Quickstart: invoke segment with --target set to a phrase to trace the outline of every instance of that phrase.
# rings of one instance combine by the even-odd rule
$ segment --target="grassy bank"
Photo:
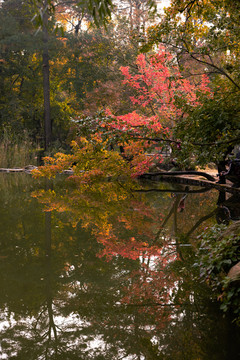
[[[30,164],[33,165],[37,165],[38,159],[38,154],[40,150],[37,145],[33,143],[28,133],[26,132],[18,136],[15,135],[5,129],[4,128],[0,142],[0,168],[6,168],[23,167]]]

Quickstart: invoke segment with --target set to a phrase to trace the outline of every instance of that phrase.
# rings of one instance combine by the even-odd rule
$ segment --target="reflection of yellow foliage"
[[[37,55],[35,52],[32,56],[32,62],[36,62],[38,59]]]
[[[161,252],[158,245],[164,243],[164,236],[159,235],[162,230],[161,225],[164,221],[163,209],[159,212],[154,206],[150,206],[144,194],[136,193],[132,190],[139,188],[139,183],[132,179],[130,165],[116,152],[106,150],[102,141],[98,138],[89,141],[83,137],[72,143],[73,153],[69,155],[59,153],[52,157],[45,157],[45,165],[33,173],[37,177],[42,176],[53,177],[58,173],[72,166],[75,174],[68,178],[68,183],[62,191],[40,190],[31,194],[45,206],[45,211],[52,211],[65,212],[69,215],[69,219],[74,228],[79,222],[83,228],[89,229],[96,237],[97,241],[103,245],[105,249],[100,253],[110,259],[115,253],[125,257],[136,258],[140,256],[151,255],[159,256]],[[190,213],[186,221],[182,221],[178,228],[182,233],[186,233],[185,227],[192,227],[196,221],[192,218]],[[165,199],[166,203],[179,201],[177,197],[173,199],[166,195]],[[180,219],[183,214],[177,214]],[[124,181],[120,178],[124,174]],[[186,206],[185,212],[189,211]],[[73,162],[77,162],[73,167]]]

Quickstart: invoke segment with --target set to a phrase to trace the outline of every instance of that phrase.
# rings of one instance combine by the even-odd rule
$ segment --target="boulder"
[[[230,269],[227,275],[231,280],[232,281],[240,280],[240,261]]]

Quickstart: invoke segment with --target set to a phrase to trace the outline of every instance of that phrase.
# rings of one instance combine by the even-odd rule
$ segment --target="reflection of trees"
[[[229,329],[225,326],[228,320],[222,320],[220,315],[209,299],[208,289],[195,282],[192,275],[191,260],[194,254],[194,246],[180,246],[194,244],[194,240],[184,237],[198,222],[205,227],[200,220],[211,210],[203,201],[211,201],[211,196],[188,194],[184,213],[177,211],[183,193],[172,197],[167,194],[162,197],[155,193],[135,194],[128,195],[124,187],[109,182],[104,185],[104,196],[98,188],[87,187],[87,193],[71,185],[61,193],[61,184],[54,184],[54,191],[41,192],[39,200],[49,209],[43,214],[35,199],[29,200],[21,190],[15,198],[9,198],[7,207],[0,207],[1,214],[8,209],[12,217],[7,227],[1,227],[1,251],[2,257],[0,285],[3,290],[0,305],[3,319],[11,321],[1,333],[4,350],[10,360],[16,354],[17,358],[36,359],[125,359],[185,359],[223,359],[219,351],[226,351],[228,345],[224,341],[218,344]],[[216,321],[222,322],[218,334],[214,328]],[[191,218],[192,207],[196,208],[195,217]],[[183,224],[183,217],[186,213],[187,217]],[[19,207],[15,209],[17,200]],[[199,202],[204,204],[199,208]]]
[[[57,339],[58,341],[57,333],[56,324],[55,326],[53,311],[53,298],[51,282],[52,272],[51,256],[52,256],[51,226],[51,212],[46,212],[45,215],[45,255],[46,259],[45,270],[46,270],[45,275],[46,297],[46,302],[49,321],[48,330],[46,334],[47,338],[47,341],[46,354],[48,353],[48,349],[50,342],[51,344],[52,336],[52,332],[54,336],[54,344],[55,352],[57,355]],[[45,337],[45,335],[42,336]]]

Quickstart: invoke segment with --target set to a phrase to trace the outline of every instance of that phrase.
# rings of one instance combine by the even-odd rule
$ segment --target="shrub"
[[[201,243],[197,255],[197,262],[193,265],[199,267],[199,272],[200,278],[212,288],[214,295],[221,303],[220,308],[225,312],[229,311],[234,314],[234,320],[240,323],[240,291],[239,280],[232,280],[228,275],[230,269],[240,261],[240,220],[230,226],[222,225],[216,225],[208,229],[204,234],[200,235]]]

